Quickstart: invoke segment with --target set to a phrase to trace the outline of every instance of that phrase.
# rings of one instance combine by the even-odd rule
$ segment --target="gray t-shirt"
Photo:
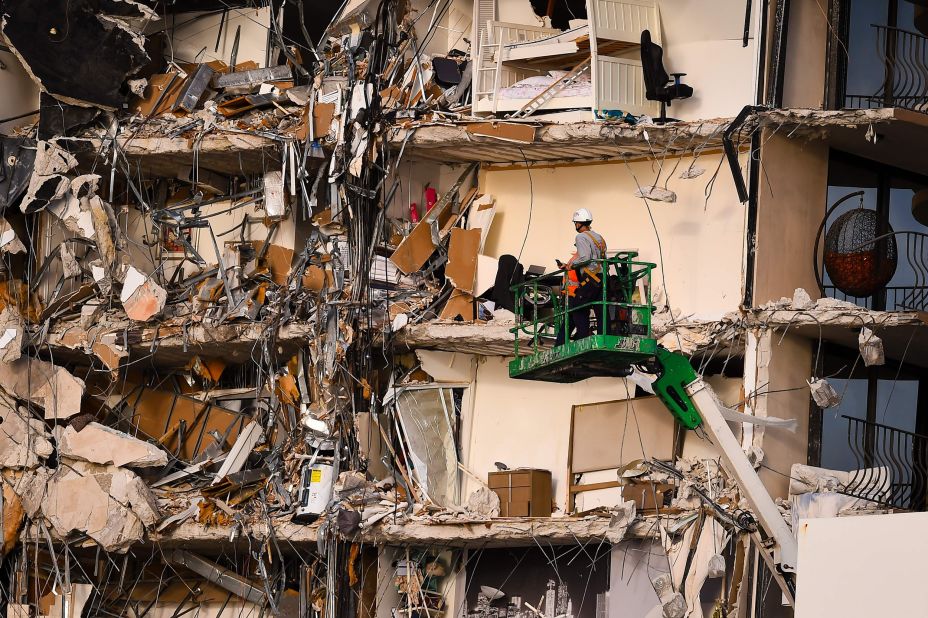
[[[573,265],[579,265],[592,260],[604,259],[606,243],[602,236],[595,231],[589,230],[590,231],[578,233],[575,239],[576,255]],[[586,267],[592,272],[599,272],[601,264],[595,263]]]

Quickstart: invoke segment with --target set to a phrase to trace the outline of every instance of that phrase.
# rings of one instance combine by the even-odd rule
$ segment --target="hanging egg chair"
[[[836,288],[845,294],[860,298],[871,296],[883,289],[893,277],[897,267],[898,256],[897,247],[893,231],[888,222],[882,220],[876,211],[863,208],[861,199],[861,206],[839,216],[829,228],[825,236],[823,258],[825,270]]]

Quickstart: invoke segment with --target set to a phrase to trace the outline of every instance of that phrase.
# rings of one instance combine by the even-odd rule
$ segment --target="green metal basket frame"
[[[595,262],[601,266],[602,298],[568,309],[565,296],[535,279],[515,285],[510,288],[515,297],[515,327],[509,330],[514,334],[514,359],[510,364],[510,377],[561,382],[571,382],[595,375],[625,375],[630,364],[653,358],[658,347],[652,335],[651,318],[654,308],[651,303],[650,285],[644,286],[645,296],[639,303],[632,303],[631,299],[640,279],[650,280],[655,264],[636,260],[638,252],[626,251],[604,259],[596,260],[578,267],[582,269]],[[600,315],[608,316],[610,308],[627,312],[628,333],[597,333],[583,339],[571,341],[569,337],[570,322],[567,318],[572,311],[589,311],[598,305],[602,308]],[[551,315],[539,315],[538,306],[527,299],[539,297],[544,294],[551,294],[554,310]],[[622,291],[617,297],[622,300],[611,300],[610,277],[618,278]],[[556,338],[559,329],[563,329],[565,344],[550,348],[543,343],[547,340]],[[562,268],[545,277],[559,276],[564,280],[569,269]],[[528,306],[531,315],[525,314]]]

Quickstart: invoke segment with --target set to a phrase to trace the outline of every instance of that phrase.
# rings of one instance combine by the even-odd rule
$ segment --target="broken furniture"
[[[641,45],[640,52],[646,90],[645,96],[648,100],[660,102],[660,115],[653,119],[655,123],[662,124],[678,120],[666,116],[666,107],[670,106],[673,100],[689,98],[693,93],[692,87],[682,83],[680,79],[686,73],[672,73],[673,80],[671,80],[663,65],[663,51],[661,47],[652,41],[650,31],[646,29],[641,34]]]
[[[589,109],[594,113],[619,110],[636,115],[655,115],[656,109],[637,86],[644,79],[641,61],[631,56],[638,47],[642,30],[660,31],[659,9],[655,0],[588,0],[587,24],[568,31],[500,21],[481,21],[479,2],[475,3],[476,23],[487,23],[486,29],[480,28],[479,51],[475,58],[476,87],[473,96],[473,109],[476,114],[494,114],[498,113],[543,110]],[[586,63],[589,75],[573,80],[566,79],[570,73]]]
[[[549,517],[552,512],[552,477],[550,471],[537,469],[517,469],[492,472],[488,473],[488,486],[500,498],[500,517]]]

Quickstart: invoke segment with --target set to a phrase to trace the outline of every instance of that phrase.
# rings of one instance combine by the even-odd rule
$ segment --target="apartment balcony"
[[[857,469],[840,492],[847,495],[876,502],[886,507],[925,512],[928,495],[928,437],[880,423],[844,416],[848,423],[848,446],[856,461]]]
[[[850,302],[872,310],[922,312],[928,307],[928,233],[920,231],[924,226],[921,210],[921,191],[916,191],[920,185],[896,188],[893,183],[898,183],[891,174],[885,174],[886,183],[893,191],[882,189],[882,180],[877,180],[875,190],[867,180],[859,180],[860,190],[846,194],[830,205],[821,223],[813,252],[815,276],[822,296]],[[836,175],[829,183],[847,182]],[[916,229],[894,229],[894,224],[899,227],[906,225]],[[855,164],[846,170],[864,169]],[[837,161],[836,168],[848,164]]]
[[[844,106],[850,108],[901,108],[923,112],[928,111],[928,37],[919,33],[892,26],[880,25],[871,25],[875,32],[876,54],[879,62],[878,66],[861,67],[860,72],[866,72],[871,74],[875,71],[881,71],[880,85],[874,92],[854,92],[849,85],[844,97]],[[849,74],[856,72],[851,66]]]

